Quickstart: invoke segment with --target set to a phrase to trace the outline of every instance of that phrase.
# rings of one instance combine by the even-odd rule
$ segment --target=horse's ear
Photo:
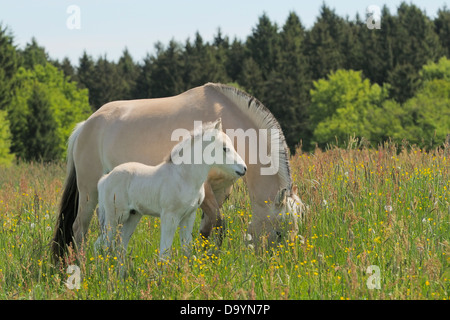
[[[282,188],[277,194],[275,198],[275,202],[276,206],[281,207],[285,205],[286,203],[287,194],[287,190],[286,188]]]
[[[218,130],[222,130],[222,125],[221,118],[218,118],[215,123],[214,128]]]

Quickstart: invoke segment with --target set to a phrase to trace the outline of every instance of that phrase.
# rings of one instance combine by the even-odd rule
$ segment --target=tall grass
[[[65,171],[64,164],[18,164],[0,170],[0,298],[5,299],[448,299],[450,290],[450,198],[449,151],[441,148],[427,152],[414,147],[399,147],[393,144],[386,144],[375,150],[351,143],[347,149],[331,148],[324,152],[317,150],[311,155],[298,150],[291,160],[294,181],[299,187],[300,196],[307,207],[306,218],[300,226],[300,236],[293,242],[286,239],[266,247],[258,253],[245,245],[245,236],[252,213],[246,189],[242,182],[237,183],[231,197],[223,206],[226,230],[222,246],[218,249],[214,243],[195,237],[193,253],[190,259],[184,256],[176,238],[172,258],[164,263],[158,259],[160,223],[158,218],[144,217],[130,241],[128,255],[124,261],[112,253],[95,253],[92,246],[98,235],[98,223],[94,218],[83,250],[71,256],[70,262],[80,267],[81,280],[79,289],[69,289],[64,282],[70,276],[64,268],[52,266],[48,244],[52,235]],[[366,284],[371,274],[366,270],[371,264],[380,267],[380,289],[372,289]],[[198,235],[200,213],[193,234]],[[117,271],[127,269],[126,276],[121,277]]]

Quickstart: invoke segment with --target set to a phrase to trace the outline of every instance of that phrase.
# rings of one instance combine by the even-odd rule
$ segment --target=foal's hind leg
[[[130,239],[136,228],[142,216],[142,215],[136,212],[131,212],[133,213],[130,213],[129,217],[123,224],[121,231],[121,242],[124,252],[125,253],[126,253],[128,244]]]

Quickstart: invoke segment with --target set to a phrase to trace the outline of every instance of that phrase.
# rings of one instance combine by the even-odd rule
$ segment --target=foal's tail
[[[52,257],[56,263],[59,259],[59,258],[64,256],[68,246],[73,240],[73,231],[72,226],[77,215],[78,207],[78,198],[79,194],[77,184],[76,172],[73,157],[73,152],[74,144],[83,126],[84,122],[82,122],[77,124],[68,141],[67,160],[67,167],[66,180],[64,185],[64,189],[59,209],[59,213],[56,224],[53,237],[51,244]]]

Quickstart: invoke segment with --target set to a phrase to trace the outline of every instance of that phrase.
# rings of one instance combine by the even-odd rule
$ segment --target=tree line
[[[208,82],[218,82],[232,84],[255,96],[275,115],[282,127],[291,151],[300,143],[304,150],[312,150],[315,146],[324,147],[330,142],[345,143],[350,135],[362,138],[374,146],[388,139],[400,142],[405,139],[423,147],[434,147],[442,144],[450,129],[450,61],[450,9],[440,8],[434,20],[413,4],[402,3],[393,14],[386,6],[382,8],[381,29],[368,29],[365,17],[342,17],[324,3],[312,28],[306,29],[295,12],[291,12],[282,26],[270,20],[267,14],[261,15],[251,33],[245,40],[231,39],[218,29],[212,41],[205,41],[199,33],[183,42],[172,40],[165,44],[159,42],[154,45],[154,53],[148,55],[141,61],[135,61],[126,47],[118,61],[110,61],[106,55],[94,58],[85,51],[74,66],[67,57],[61,61],[51,59],[43,47],[33,38],[24,49],[18,49],[7,27],[0,27],[0,159],[7,163],[14,156],[28,160],[38,159],[49,160],[64,157],[66,139],[75,123],[83,120],[105,103],[115,100],[171,96]]]

